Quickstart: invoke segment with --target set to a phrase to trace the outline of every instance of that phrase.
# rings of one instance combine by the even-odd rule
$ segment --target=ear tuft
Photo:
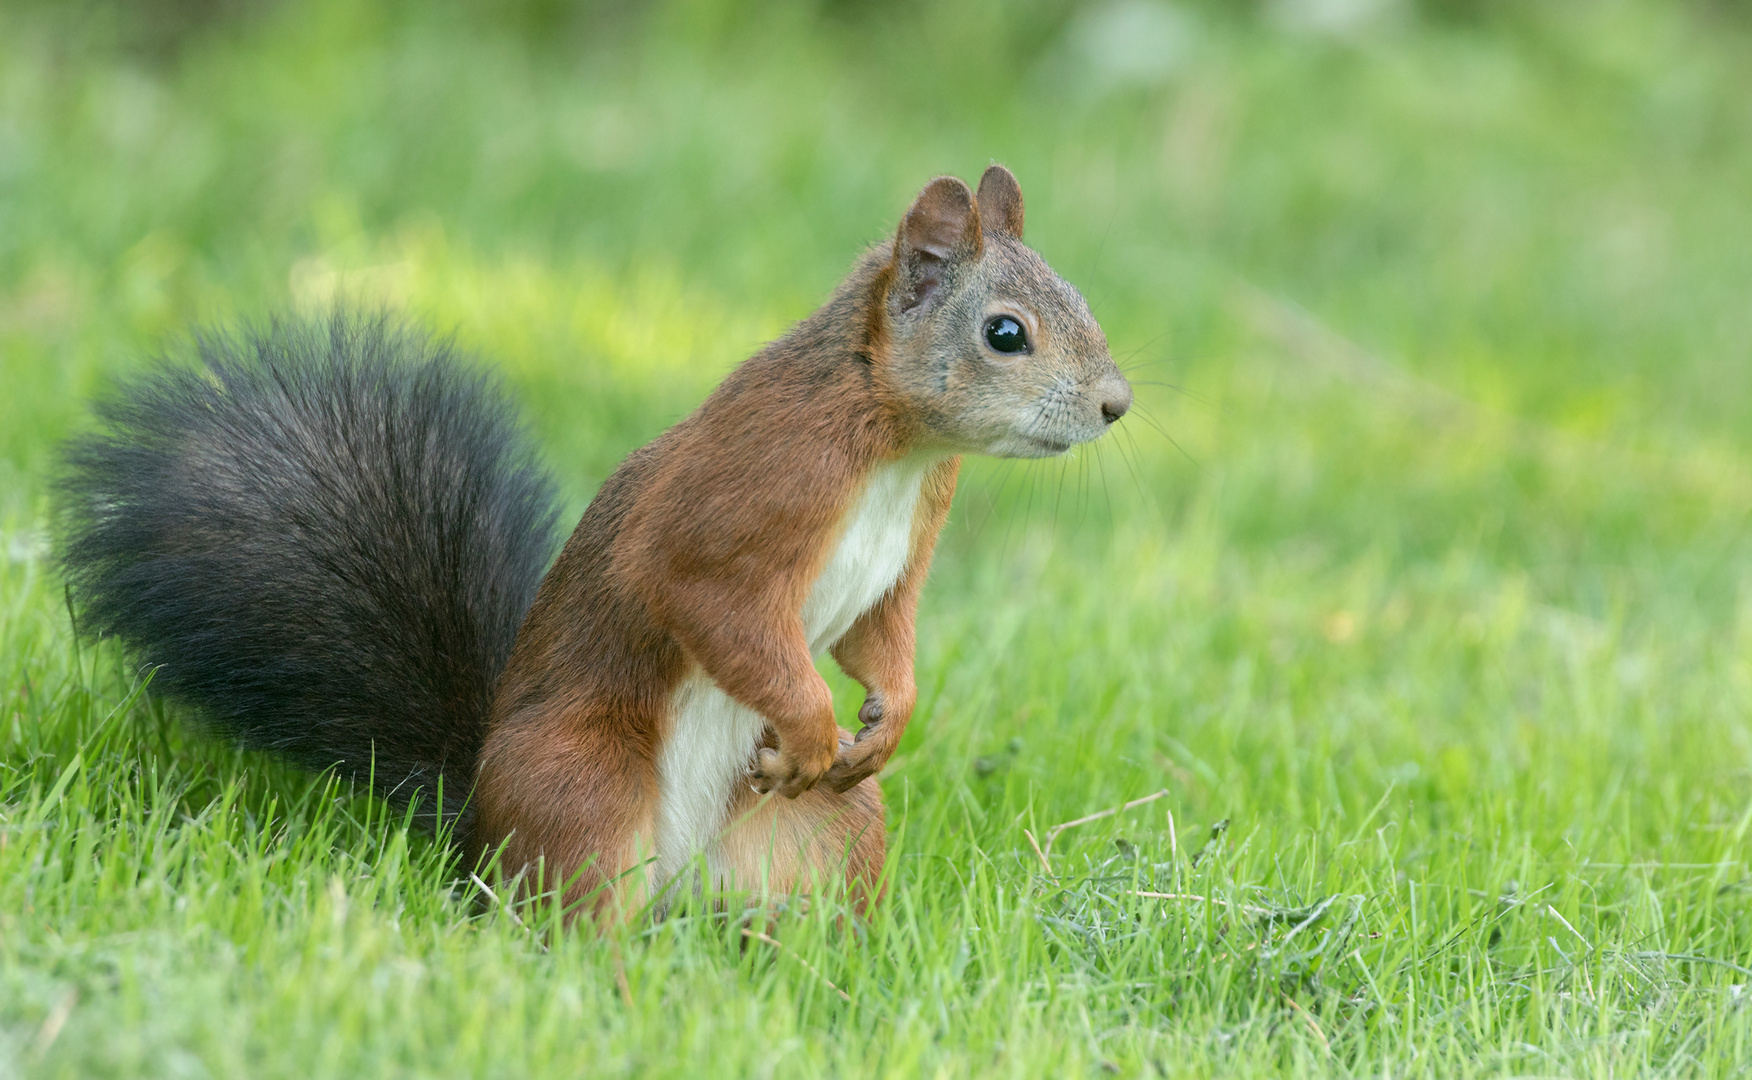
[[[1024,224],[1024,204],[1020,187],[1014,175],[1005,167],[994,163],[983,174],[978,189],[977,200],[980,217],[984,228],[1004,233],[1017,240],[1022,239]]]
[[[902,238],[905,244],[945,262],[952,261],[963,247],[971,247],[976,254],[980,243],[979,223],[974,195],[965,183],[956,177],[944,176],[935,179],[925,187],[909,210],[902,224]]]
[[[945,175],[930,182],[918,196],[901,223],[895,243],[895,262],[899,275],[897,295],[900,312],[910,311],[926,303],[940,289],[947,266],[979,257],[983,247],[979,209],[973,193],[961,179]]]

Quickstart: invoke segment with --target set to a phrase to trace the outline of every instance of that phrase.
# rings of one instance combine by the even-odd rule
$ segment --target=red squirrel
[[[71,442],[59,482],[58,552],[84,630],[117,636],[156,671],[154,686],[248,746],[277,751],[303,765],[370,777],[391,798],[423,798],[474,855],[497,854],[506,874],[533,871],[580,909],[619,918],[705,884],[778,896],[838,882],[861,904],[876,896],[886,848],[878,774],[896,748],[914,708],[914,612],[965,453],[1048,458],[1098,437],[1130,408],[1132,394],[1083,298],[1023,242],[1023,196],[1011,172],[994,164],[974,191],[953,176],[926,185],[889,241],[867,251],[824,306],[734,370],[694,413],[629,457],[602,486],[545,576],[554,497],[501,393],[448,347],[379,319],[277,324],[244,338],[199,337],[204,370],[162,369],[97,406],[109,429]],[[825,651],[867,691],[855,736],[841,729],[814,658]]]

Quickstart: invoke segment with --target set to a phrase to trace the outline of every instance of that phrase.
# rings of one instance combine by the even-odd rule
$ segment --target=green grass
[[[1497,1076],[1729,1075],[1752,1063],[1752,543],[1752,25],[1723,3],[1402,4],[1341,34],[1296,27],[1295,4],[1074,10],[1049,3],[742,9],[698,0],[647,13],[524,2],[495,17],[450,3],[401,7],[287,0],[167,39],[105,6],[0,10],[0,1075],[37,1076]],[[76,644],[43,540],[54,442],[82,421],[83,401],[199,323],[350,299],[392,303],[457,336],[510,374],[575,511],[621,456],[688,410],[732,364],[810,309],[934,172],[975,176],[992,157],[1012,165],[1028,194],[1030,240],[1089,295],[1145,406],[1101,447],[1063,463],[970,468],[920,615],[920,712],[888,773],[893,883],[886,906],[855,927],[821,904],[783,917],[773,945],[700,915],[600,937],[555,931],[552,910],[485,904],[446,851],[373,801],[200,737],[110,645]],[[1086,55],[1117,26],[1173,63],[1146,71]],[[1057,834],[1046,868],[1028,835],[1164,789],[1161,799]]]

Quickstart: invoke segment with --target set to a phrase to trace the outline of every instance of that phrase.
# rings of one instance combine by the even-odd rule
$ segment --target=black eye
[[[1018,320],[1008,315],[1000,315],[989,319],[985,326],[985,338],[990,347],[1002,354],[1015,354],[1027,351],[1029,344],[1025,330]]]

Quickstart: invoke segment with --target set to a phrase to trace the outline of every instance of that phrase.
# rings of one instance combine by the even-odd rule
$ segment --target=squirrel
[[[733,370],[696,411],[626,459],[601,487],[550,567],[556,495],[500,386],[441,343],[383,317],[280,321],[242,336],[196,335],[202,368],[161,367],[96,406],[105,428],[69,442],[58,482],[57,551],[82,632],[113,636],[155,670],[154,691],[191,706],[215,730],[313,769],[338,768],[404,804],[418,796],[468,854],[562,892],[569,909],[611,918],[665,908],[688,883],[782,895],[842,885],[859,909],[880,896],[886,838],[878,773],[896,749],[915,705],[914,614],[964,453],[1049,458],[1100,436],[1129,409],[1133,395],[1083,297],[1023,243],[1023,194],[1009,170],[993,164],[974,191],[954,176],[932,179],[908,209],[892,239],[867,251],[823,306]],[[866,692],[856,735],[841,729],[815,658],[826,651]]]

